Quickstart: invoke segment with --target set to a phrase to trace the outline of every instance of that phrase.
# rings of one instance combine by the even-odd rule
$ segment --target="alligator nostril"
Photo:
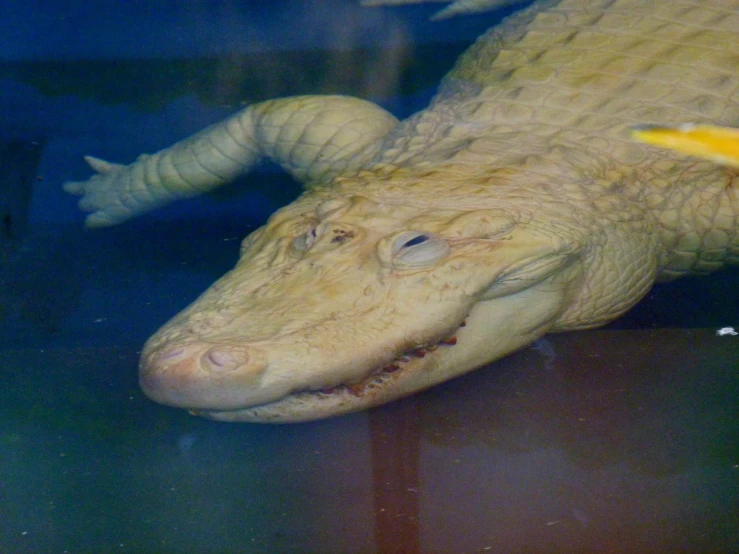
[[[231,371],[245,364],[249,361],[249,355],[246,349],[242,347],[215,347],[208,350],[201,358],[203,367],[207,370],[214,372],[226,372]]]

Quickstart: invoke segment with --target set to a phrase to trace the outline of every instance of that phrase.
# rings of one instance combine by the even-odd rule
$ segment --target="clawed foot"
[[[63,188],[66,192],[83,197],[79,201],[79,208],[84,211],[91,212],[85,219],[85,227],[102,227],[115,225],[124,221],[137,213],[135,206],[138,204],[129,193],[131,177],[131,166],[113,163],[91,156],[85,156],[85,160],[96,173],[86,181],[69,181],[63,184]]]

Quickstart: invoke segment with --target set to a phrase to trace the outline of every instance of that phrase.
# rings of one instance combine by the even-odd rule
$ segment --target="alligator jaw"
[[[190,414],[220,421],[233,422],[237,421],[248,422],[281,423],[303,422],[355,411],[387,402],[386,398],[390,393],[396,399],[399,395],[390,392],[397,388],[399,381],[410,373],[423,372],[438,354],[456,345],[466,325],[465,319],[454,333],[433,343],[402,353],[390,362],[379,368],[358,382],[325,387],[317,390],[295,392],[279,400],[262,405],[245,409],[227,410],[190,410]]]
[[[141,388],[153,400],[222,421],[293,422],[319,419],[367,409],[414,393],[473,370],[527,346],[549,330],[580,283],[581,265],[572,243],[548,232],[515,224],[515,218],[502,209],[455,212],[435,212],[414,218],[407,215],[418,207],[397,207],[399,221],[389,218],[390,209],[357,195],[333,220],[318,224],[299,217],[278,215],[247,244],[236,267],[151,338],[142,352],[140,375]],[[337,231],[352,229],[351,240],[334,241]]]

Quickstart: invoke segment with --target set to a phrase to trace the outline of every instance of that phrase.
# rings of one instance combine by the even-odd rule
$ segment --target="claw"
[[[84,159],[93,170],[101,174],[106,174],[116,170],[124,166],[121,164],[114,163],[89,155],[85,155]]]
[[[94,228],[109,227],[117,224],[119,221],[107,214],[101,211],[96,212],[92,213],[85,218],[85,227],[90,228]]]
[[[84,182],[78,181],[66,181],[62,186],[64,191],[68,193],[76,195],[80,195],[84,194]]]

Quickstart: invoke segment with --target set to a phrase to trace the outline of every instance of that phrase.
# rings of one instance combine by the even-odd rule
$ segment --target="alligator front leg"
[[[85,220],[86,227],[111,226],[179,199],[192,197],[220,186],[251,170],[263,158],[271,158],[300,181],[318,183],[336,175],[358,169],[378,151],[382,138],[397,125],[397,118],[374,104],[357,98],[338,96],[300,96],[268,101],[250,106],[228,118],[166,149],[151,155],[142,155],[131,165],[114,164],[91,156],[84,157],[97,174],[85,181],[71,181],[64,184],[64,191],[81,196],[78,207],[90,213]]]

